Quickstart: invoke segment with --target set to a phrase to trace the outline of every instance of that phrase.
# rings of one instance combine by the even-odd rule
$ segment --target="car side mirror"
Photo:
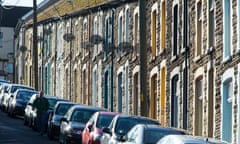
[[[89,123],[88,125],[87,123],[87,128],[90,132],[91,131],[93,126],[91,126],[93,125]]]
[[[112,133],[110,129],[106,127],[104,127],[103,130],[103,132],[107,133],[111,135],[112,135]]]
[[[124,136],[120,135],[116,137],[118,138],[117,139],[122,142],[125,142],[127,140],[127,136],[125,134]]]
[[[60,121],[63,122],[68,122],[67,118],[63,117],[63,119],[62,117]]]

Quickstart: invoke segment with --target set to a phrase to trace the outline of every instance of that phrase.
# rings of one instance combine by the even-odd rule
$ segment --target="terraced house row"
[[[38,6],[38,71],[39,89],[43,89],[48,94],[60,96],[75,102],[97,106],[104,107],[110,110],[135,115],[141,115],[144,103],[148,116],[159,120],[162,125],[188,129],[191,134],[220,138],[232,143],[240,143],[240,18],[240,0],[193,0],[189,1],[177,0],[146,0],[144,9],[139,8],[140,1],[134,0],[74,0],[70,1],[62,0],[48,0]],[[17,73],[15,77],[17,82],[34,86],[33,53],[33,16],[31,12],[23,17],[17,28],[15,45],[16,51],[15,69]],[[141,66],[145,67],[147,96],[143,97],[140,93]],[[142,48],[140,34],[143,29],[140,24],[144,23],[145,39],[145,44]],[[141,54],[143,48],[147,51]],[[142,60],[147,63],[142,66]]]

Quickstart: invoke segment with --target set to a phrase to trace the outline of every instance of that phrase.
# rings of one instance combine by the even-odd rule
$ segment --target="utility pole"
[[[188,0],[184,0],[184,36],[183,45],[185,49],[185,63],[184,78],[185,82],[184,83],[184,88],[183,105],[183,128],[186,129],[187,129],[187,117],[188,111],[187,109],[188,105],[187,107],[188,101],[188,54],[189,50],[188,45],[188,3],[187,5]]]
[[[34,84],[35,90],[38,90],[38,51],[37,36],[37,7],[36,0],[33,0],[33,59],[34,75]]]
[[[149,102],[147,94],[146,85],[147,87],[147,57],[146,42],[146,17],[145,13],[146,9],[146,0],[138,0],[139,4],[139,8],[140,30],[140,47],[139,45],[140,51],[140,88],[141,106],[141,115],[144,116],[148,116],[148,110]]]

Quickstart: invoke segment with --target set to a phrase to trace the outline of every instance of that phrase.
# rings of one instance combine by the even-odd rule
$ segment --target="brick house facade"
[[[219,0],[195,0],[187,1],[188,11],[188,24],[187,35],[184,35],[184,1],[178,0],[147,0],[146,5],[146,15],[147,81],[145,85],[147,89],[148,116],[158,120],[164,126],[169,126],[187,129],[191,134],[218,138],[237,144],[240,140],[240,127],[239,123],[240,117],[240,108],[239,104],[240,98],[240,81],[239,46],[240,6],[239,1]],[[83,4],[73,11],[67,10],[59,12],[61,18],[55,19],[45,18],[41,15],[39,25],[48,26],[52,24],[53,39],[50,44],[52,48],[56,47],[56,53],[51,53],[51,56],[44,58],[44,65],[51,61],[49,76],[51,80],[49,84],[49,93],[58,95],[75,102],[97,106],[104,107],[110,110],[133,115],[141,115],[140,79],[139,34],[139,8],[137,0],[121,1],[111,1],[105,2],[100,0],[87,4]],[[69,42],[63,40],[63,35],[70,32],[72,27],[73,40]],[[92,36],[99,36],[98,42],[92,42]],[[61,2],[54,7],[62,8]],[[188,38],[186,47],[183,41]],[[47,13],[47,9],[41,13]],[[46,72],[42,75],[46,77]]]

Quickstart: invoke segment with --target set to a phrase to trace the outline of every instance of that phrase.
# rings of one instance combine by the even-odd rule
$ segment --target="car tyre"
[[[47,130],[47,135],[50,140],[53,140],[54,138],[51,128],[49,127]]]

